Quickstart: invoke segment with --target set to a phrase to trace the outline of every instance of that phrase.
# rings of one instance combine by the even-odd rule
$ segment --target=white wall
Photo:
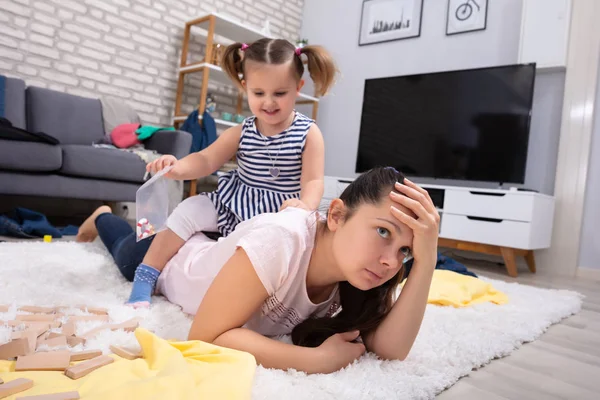
[[[319,110],[318,124],[324,133],[326,144],[326,175],[354,177],[355,165],[362,106],[362,98],[365,79],[371,78],[510,64],[518,62],[518,52],[521,18],[521,0],[489,0],[487,30],[450,36],[445,36],[447,0],[425,0],[422,19],[421,37],[360,47],[358,40],[362,1],[327,0],[305,0],[302,36],[309,39],[309,43],[323,45],[333,54],[343,75],[330,95],[322,100]],[[560,72],[546,73],[537,76],[526,179],[524,186],[547,193],[553,193],[564,83],[564,73]],[[480,186],[489,186],[481,182]]]
[[[600,269],[600,232],[598,232],[600,221],[600,80],[598,80],[595,102],[594,125],[592,133],[590,160],[588,167],[588,174],[587,178],[585,200],[578,266],[586,268]],[[600,67],[598,73],[600,77]]]

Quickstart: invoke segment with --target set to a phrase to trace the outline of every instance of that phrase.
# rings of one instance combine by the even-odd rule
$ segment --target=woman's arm
[[[248,352],[254,355],[258,363],[269,368],[288,369],[292,368],[310,373],[331,372],[343,367],[362,354],[364,348],[357,348],[355,343],[350,343],[356,336],[347,340],[340,336],[331,339],[327,345],[316,348],[307,348],[284,343],[268,338],[248,329],[241,328],[262,305],[267,298],[268,294],[245,251],[239,248],[223,267],[211,285],[198,309],[189,334],[189,339],[206,341],[221,346]]]
[[[308,131],[305,146],[302,157],[302,164],[301,187],[300,199],[310,210],[314,210],[319,206],[324,190],[324,140],[321,132],[317,125],[313,124]]]
[[[215,142],[205,149],[199,152],[193,153],[176,162],[174,168],[169,172],[168,176],[174,179],[183,180],[192,180],[207,176],[213,173],[217,170],[233,157],[238,149],[242,126],[238,125],[223,132]]]
[[[393,201],[413,211],[417,218],[409,215],[392,206],[392,214],[401,222],[413,230],[413,247],[414,263],[409,276],[398,299],[390,312],[378,327],[372,332],[367,334],[365,338],[367,349],[386,359],[405,359],[410,351],[419,331],[425,310],[431,281],[437,258],[437,243],[440,218],[431,199],[426,191],[405,178],[405,184],[396,184],[396,190],[405,195],[399,195],[393,191],[390,195]]]

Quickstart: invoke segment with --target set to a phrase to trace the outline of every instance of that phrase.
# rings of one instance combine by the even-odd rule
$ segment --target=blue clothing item
[[[0,117],[4,117],[5,115],[5,86],[6,80],[5,76],[1,75],[0,76]]]
[[[121,218],[110,213],[100,214],[96,219],[95,224],[100,238],[113,258],[122,275],[129,281],[133,281],[137,267],[141,264],[155,236],[149,237],[138,242],[135,236],[135,232],[128,222]]]
[[[214,142],[217,137],[215,121],[209,113],[204,111],[201,124],[198,119],[199,112],[196,110],[189,114],[189,115],[184,123],[180,128],[180,130],[188,132],[192,134],[192,142],[190,150],[190,153],[198,152],[204,149]]]
[[[76,235],[78,232],[78,227],[70,225],[64,228],[57,228],[50,224],[45,215],[38,212],[23,208],[17,208],[9,215],[0,215],[0,235],[22,238],[31,238],[42,237],[46,235],[50,235],[54,238],[60,238],[64,235]]]
[[[464,265],[449,257],[445,256],[438,252],[438,256],[435,269],[452,271],[461,274],[477,278],[477,275],[467,269]],[[407,277],[409,274],[414,260],[412,259],[405,264],[405,270],[404,277]]]
[[[144,263],[141,263],[136,269],[134,278],[132,291],[128,303],[131,304],[145,302],[150,303],[152,294],[153,294],[160,271]]]

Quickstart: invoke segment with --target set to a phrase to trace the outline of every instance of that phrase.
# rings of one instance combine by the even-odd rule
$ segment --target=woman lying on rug
[[[216,242],[201,234],[194,235],[169,262],[157,281],[157,291],[195,317],[189,335],[189,340],[200,340],[251,353],[265,367],[285,369],[291,368],[312,373],[329,373],[344,367],[362,355],[366,349],[385,359],[404,359],[410,351],[422,321],[433,271],[436,263],[439,216],[427,192],[402,176],[392,168],[378,168],[362,174],[331,204],[326,220],[313,212],[291,207],[279,213],[262,214],[240,224],[232,234]],[[98,233],[125,277],[130,280],[144,255],[131,227],[105,207],[98,209],[82,227],[90,236]],[[403,264],[411,255],[415,257],[412,270],[397,302],[392,303],[392,296],[402,274]],[[270,338],[289,333],[295,345],[284,343]]]

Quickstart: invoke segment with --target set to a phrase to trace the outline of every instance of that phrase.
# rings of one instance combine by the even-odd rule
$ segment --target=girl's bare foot
[[[95,225],[95,221],[98,216],[104,213],[112,213],[112,209],[108,206],[101,206],[94,211],[83,223],[79,229],[76,239],[77,242],[93,242],[98,235],[98,232]]]

